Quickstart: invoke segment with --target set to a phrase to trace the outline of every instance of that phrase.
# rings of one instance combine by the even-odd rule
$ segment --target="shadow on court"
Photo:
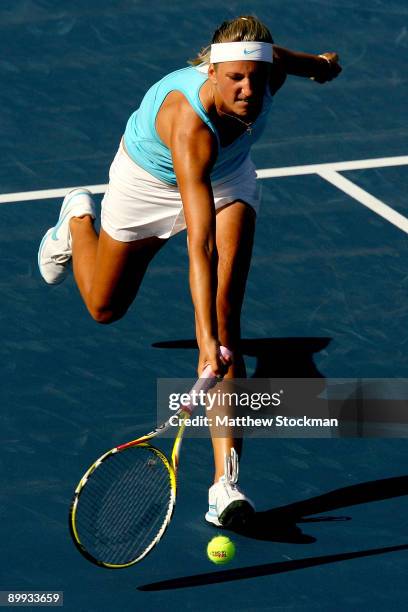
[[[338,489],[310,499],[262,512],[257,512],[251,522],[237,532],[243,536],[260,540],[303,544],[316,542],[315,538],[302,533],[296,523],[337,522],[351,520],[350,517],[336,516],[304,518],[308,515],[330,511],[359,504],[375,502],[402,496],[408,494],[408,476],[404,476],[363,483]],[[336,554],[320,556],[297,560],[264,564],[217,572],[213,572],[167,580],[139,586],[138,589],[144,591],[157,591],[192,587],[227,582],[283,573],[337,562],[407,550],[408,544]]]
[[[237,532],[241,535],[258,540],[304,544],[317,541],[313,537],[303,534],[297,526],[298,522],[304,524],[319,522],[338,522],[351,520],[350,517],[341,516],[337,517],[333,516],[322,517],[304,518],[310,515],[331,511],[360,504],[371,503],[408,495],[408,476],[403,476],[368,482],[341,488],[306,500],[261,512],[257,512],[251,522]]]
[[[408,549],[408,544],[371,549],[361,551],[329,555],[319,556],[310,558],[250,566],[237,569],[227,570],[220,572],[213,572],[167,580],[139,586],[137,590],[144,591],[158,591],[200,586],[212,584],[229,582],[246,579],[279,574],[319,566],[366,557],[406,550]]]
[[[306,337],[302,338],[279,338],[245,339],[241,340],[241,350],[244,356],[255,357],[256,363],[252,378],[324,378],[317,368],[314,362],[314,355],[327,348],[332,338],[320,337]],[[151,345],[156,348],[169,349],[197,349],[197,344],[195,340],[180,340],[156,342]]]

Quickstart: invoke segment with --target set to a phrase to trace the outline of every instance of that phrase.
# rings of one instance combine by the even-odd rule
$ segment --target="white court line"
[[[257,175],[259,179],[268,178],[276,178],[288,176],[294,176],[319,173],[328,170],[339,171],[354,170],[395,166],[408,165],[408,155],[400,156],[378,158],[308,165],[304,166],[291,166],[287,167],[263,169],[257,170]],[[12,193],[0,194],[0,204],[65,197],[66,193],[76,186],[72,186],[64,188]],[[80,185],[95,194],[101,194],[105,193],[107,187],[106,183],[97,185]]]
[[[276,178],[288,176],[294,176],[319,173],[325,170],[342,171],[366,169],[395,166],[408,165],[408,155],[400,156],[368,159],[318,164],[265,169],[257,170],[257,174],[258,178]]]
[[[321,170],[317,174],[362,204],[406,233],[408,233],[408,219],[393,209],[358,186],[354,183],[343,176],[332,170]]]
[[[329,182],[403,231],[408,233],[408,219],[390,207],[338,173],[342,171],[367,169],[408,165],[408,155],[367,159],[359,160],[306,165],[264,169],[257,170],[257,177],[261,179],[316,174]],[[12,193],[0,195],[0,204],[64,197],[73,187],[64,188]],[[105,184],[83,186],[95,194],[104,194],[108,185]]]
[[[309,174],[318,174],[322,171],[330,170],[337,171],[342,171],[408,165],[408,155],[400,156],[368,159],[299,166],[294,166],[264,169],[257,170],[257,175],[259,179],[270,178],[276,178],[288,176],[295,176]],[[0,204],[56,198],[64,197],[74,186],[64,188],[0,194]],[[85,187],[95,194],[104,194],[108,185],[105,184],[82,186],[80,187]]]
[[[0,195],[0,204],[14,203],[17,202],[30,201],[64,197],[69,191],[75,188],[75,186],[71,186],[71,187],[33,191],[21,192],[4,194]],[[101,194],[105,193],[107,186],[106,184],[101,184],[99,185],[82,185],[80,186],[90,190],[94,194]]]

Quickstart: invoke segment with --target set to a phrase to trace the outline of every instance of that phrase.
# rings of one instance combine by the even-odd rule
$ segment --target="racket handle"
[[[197,392],[202,391],[206,392],[210,390],[216,383],[218,381],[218,377],[214,374],[211,368],[211,365],[207,365],[204,369],[192,390]],[[232,352],[226,347],[220,345],[220,353],[222,358],[226,361],[232,361]]]
[[[232,359],[232,353],[227,347],[221,346],[220,347],[220,353],[222,358],[226,361],[231,361]],[[200,376],[200,380],[202,378],[214,378],[216,377],[214,373],[212,372],[211,367],[210,365],[207,365],[204,369]]]

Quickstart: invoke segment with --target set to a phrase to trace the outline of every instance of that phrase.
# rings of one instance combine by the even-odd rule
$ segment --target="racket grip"
[[[222,358],[226,361],[231,361],[232,359],[232,353],[227,347],[221,346],[220,347],[220,353]],[[202,378],[216,378],[216,375],[212,372],[211,367],[210,365],[207,365],[204,369],[200,376],[200,380]]]
[[[214,386],[215,386],[219,379],[213,372],[211,369],[211,365],[207,365],[194,385],[190,391],[190,396],[194,396],[194,394],[202,392],[206,393]],[[223,346],[220,346],[220,354],[222,358],[226,361],[232,361],[232,352],[227,348]],[[194,402],[183,405],[184,406],[178,410],[182,411],[192,414],[195,408]]]
[[[202,391],[206,392],[212,388],[217,382],[218,378],[213,372],[210,365],[207,365],[204,369],[199,378],[196,384],[194,385],[193,390],[198,391]],[[232,352],[226,347],[220,345],[220,353],[223,360],[228,361],[232,361]]]

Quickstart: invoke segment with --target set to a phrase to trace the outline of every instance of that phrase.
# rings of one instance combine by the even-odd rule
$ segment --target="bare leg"
[[[219,261],[218,266],[217,312],[218,324],[218,335],[220,343],[234,351],[234,361],[225,378],[246,378],[245,365],[240,350],[240,318],[246,283],[250,265],[255,227],[256,216],[252,208],[245,203],[237,201],[223,208],[217,213],[216,228],[216,238]],[[239,455],[242,447],[242,439],[235,439],[232,430],[226,433],[225,437],[212,437],[215,465],[215,483],[224,473],[224,461],[225,455],[230,453],[230,449],[234,447]]]
[[[102,229],[98,238],[90,216],[71,218],[70,227],[72,238],[73,264],[74,276],[83,299],[92,317],[100,323],[110,323],[122,317],[134,299],[150,261],[166,241],[155,237],[129,242],[121,242],[113,239]]]

